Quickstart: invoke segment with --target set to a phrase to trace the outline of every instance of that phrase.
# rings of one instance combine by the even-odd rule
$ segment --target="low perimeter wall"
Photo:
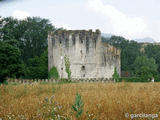
[[[26,84],[37,83],[42,83],[46,82],[51,83],[57,83],[61,81],[61,80],[47,79],[8,79],[7,82],[10,83],[21,83],[24,84],[22,83]],[[102,82],[103,83],[114,82],[114,81],[111,77],[110,79],[104,78],[97,78],[99,79],[95,78],[91,78],[89,79],[71,79],[72,82],[75,82],[84,83],[82,82],[87,83]]]

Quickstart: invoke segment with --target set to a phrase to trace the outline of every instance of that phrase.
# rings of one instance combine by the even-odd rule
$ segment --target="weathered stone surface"
[[[80,79],[93,78],[95,82],[100,80],[101,81],[102,81],[106,78],[112,78],[112,76],[114,72],[114,68],[116,67],[120,75],[120,50],[108,44],[102,42],[101,39],[101,32],[97,29],[96,32],[92,32],[92,30],[87,31],[85,30],[58,30],[54,32],[51,32],[48,36],[48,67],[49,71],[54,65],[56,67],[59,73],[61,79],[62,78],[67,78],[67,74],[65,70],[65,64],[64,57],[66,56],[69,58],[71,71],[71,78],[78,80],[78,78]],[[102,79],[99,78],[104,78]]]

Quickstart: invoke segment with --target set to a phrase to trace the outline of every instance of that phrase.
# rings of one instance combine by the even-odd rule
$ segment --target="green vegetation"
[[[118,83],[119,78],[119,75],[117,71],[117,68],[115,66],[114,70],[114,74],[112,76],[116,83],[117,81]]]
[[[39,79],[43,79],[48,78],[48,54],[47,50],[48,44],[47,39],[49,30],[50,31],[54,31],[55,27],[51,25],[51,24],[48,19],[44,19],[37,17],[28,17],[27,19],[23,20],[19,20],[9,17],[5,18],[1,18],[0,21],[0,63],[1,61],[0,70],[0,82],[3,82],[7,77],[12,78],[16,78]]]
[[[66,56],[64,57],[65,63],[65,69],[68,76],[68,80],[70,80],[71,79],[71,75],[70,64],[69,58]]]
[[[112,36],[110,39],[106,38],[102,38],[103,42],[106,42],[120,49],[121,51],[121,69],[122,73],[124,71],[129,72],[130,75],[129,78],[125,78],[119,79],[119,81],[124,80],[124,81],[135,82],[146,82],[151,81],[152,78],[155,78],[155,81],[160,81],[160,45],[157,45],[149,44],[145,46],[142,44],[132,40],[130,41],[122,37],[118,36]],[[140,50],[144,47],[144,51]],[[115,73],[114,76],[112,77],[115,77]]]
[[[19,20],[9,17],[4,18],[0,17],[0,64],[0,82],[4,82],[8,78],[12,78],[35,79],[47,79],[48,77],[52,77],[58,80],[59,76],[55,71],[57,69],[53,68],[48,75],[48,53],[47,49],[48,45],[47,42],[48,32],[57,30],[50,22],[49,20],[43,18],[35,17],[29,17],[24,20]],[[160,45],[155,45],[151,44],[145,45],[132,40],[128,40],[122,37],[118,36],[113,36],[110,38],[103,38],[102,36],[102,41],[110,44],[120,49],[121,49],[121,71],[129,72],[130,78],[125,79],[135,79],[132,81],[150,81],[153,77],[156,81],[160,81]],[[65,56],[65,70],[67,74],[69,81],[71,78],[71,73],[69,57]],[[115,69],[115,74],[113,74],[113,78],[118,82],[118,76]],[[144,50],[140,49],[144,48]]]
[[[133,41],[126,40],[125,38],[118,36],[113,36],[109,39],[103,40],[104,41],[120,49],[121,49],[121,70],[124,71],[129,71],[132,75],[134,72],[134,64],[133,66],[135,59],[139,56],[141,56],[141,52],[140,51],[141,45],[136,42],[132,40]]]
[[[5,81],[7,77],[15,78],[19,78],[19,77],[23,76],[24,70],[23,72],[24,68],[24,67],[20,58],[21,54],[20,50],[16,47],[12,45],[8,44],[10,43],[0,41],[0,82],[4,82]]]
[[[154,45],[150,44],[148,45],[143,49],[145,49],[145,53],[148,58],[152,58],[156,60],[155,61],[158,66],[158,71],[160,74],[160,45]]]
[[[78,83],[74,81],[74,82],[70,80],[66,79],[62,79],[61,77],[60,81],[56,82],[59,84],[65,84],[74,83]]]
[[[0,85],[0,111],[1,109],[0,115],[2,119],[7,120],[51,120],[105,120],[106,117],[109,120],[125,120],[124,111],[129,111],[131,115],[133,112],[138,113],[144,113],[144,107],[147,114],[151,112],[159,114],[160,98],[159,94],[160,92],[160,83],[148,83],[150,84],[142,83],[119,83],[115,84],[111,83],[106,84],[100,83],[81,83],[79,84],[60,84],[62,85],[56,84],[32,84],[24,85],[26,84],[10,85]],[[149,119],[150,120],[157,119],[155,118]],[[78,93],[80,94],[76,94],[76,90]]]
[[[77,93],[76,96],[74,105],[72,105],[72,109],[76,112],[76,116],[75,114],[76,118],[78,118],[82,115],[83,111],[83,103],[81,97],[79,93]]]
[[[138,57],[137,57],[134,63],[134,67],[136,72],[136,76],[141,78],[141,81],[147,81],[145,82],[150,81],[152,81],[150,80],[154,77],[156,77],[157,71],[158,66],[157,65],[155,62],[156,61],[152,58],[148,58],[145,56],[140,56]]]
[[[36,56],[33,58],[31,58],[27,61],[29,62],[27,67],[26,68],[26,76],[29,76],[26,78],[35,79],[43,79],[48,78],[48,52],[47,50],[43,52],[40,57]]]
[[[58,78],[59,80],[59,74],[56,67],[54,65],[50,70],[48,76],[48,78],[52,78],[57,80]]]

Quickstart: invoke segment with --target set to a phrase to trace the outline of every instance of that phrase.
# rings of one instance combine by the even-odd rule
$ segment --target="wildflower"
[[[59,110],[60,109],[63,107],[60,105],[57,106]]]
[[[54,98],[54,95],[52,95],[50,99],[50,104],[51,104]]]
[[[54,107],[54,110],[56,110],[56,107]]]
[[[44,99],[46,103],[47,101],[48,103],[48,97],[47,97]]]
[[[60,118],[60,115],[58,113],[57,117]]]

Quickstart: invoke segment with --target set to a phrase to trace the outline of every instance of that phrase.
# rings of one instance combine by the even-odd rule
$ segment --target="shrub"
[[[149,82],[149,81],[141,77],[130,77],[126,78],[121,78],[120,77],[119,82],[124,82],[122,81],[127,82]]]
[[[154,76],[155,82],[160,82],[160,74],[158,74]]]
[[[58,84],[62,84],[73,83],[71,80],[61,78],[59,82],[58,80]]]
[[[138,70],[136,72],[136,76],[141,78],[141,81],[146,82],[151,81],[152,77],[153,77],[158,73],[156,71],[149,68],[150,67],[143,66],[145,67],[142,67]]]
[[[4,85],[8,85],[8,84],[7,80],[5,80],[1,83],[0,81],[0,85],[3,84]]]
[[[112,76],[116,83],[117,82],[119,81],[119,75],[117,71],[117,68],[115,66],[114,70],[114,74]]]
[[[58,78],[59,80],[59,74],[56,67],[54,65],[50,70],[48,76],[48,78],[52,78],[57,80]]]

